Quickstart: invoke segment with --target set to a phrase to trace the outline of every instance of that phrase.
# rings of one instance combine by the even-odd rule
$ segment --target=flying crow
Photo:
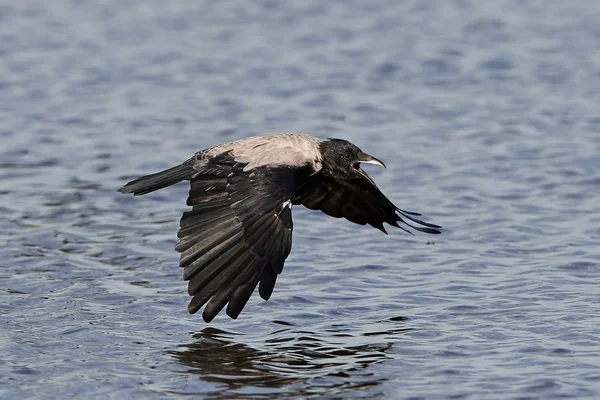
[[[226,312],[233,319],[237,318],[258,284],[259,294],[265,301],[270,298],[277,278],[291,249],[292,237],[292,205],[301,205],[337,218],[343,217],[356,224],[368,224],[386,233],[383,223],[408,231],[408,227],[423,232],[434,234],[440,233],[439,226],[421,221],[414,217],[420,214],[399,209],[384,195],[361,167],[361,162],[385,166],[381,161],[363,152],[354,144],[342,139],[321,139],[305,134],[281,134],[251,137],[215,146],[199,152],[182,164],[160,172],[139,178],[126,184],[119,192],[143,195],[185,180],[190,180],[191,186],[187,203],[192,209],[184,213],[181,219],[176,250],[181,253],[180,265],[183,269],[183,279],[189,281],[188,294],[193,297],[188,307],[190,313],[195,313],[208,302],[203,312],[203,319],[208,323],[228,304]]]

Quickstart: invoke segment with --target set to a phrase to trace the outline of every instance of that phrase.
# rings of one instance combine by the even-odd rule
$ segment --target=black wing
[[[407,229],[401,227],[398,223],[403,223],[416,230],[427,233],[438,234],[440,226],[424,222],[413,217],[420,214],[399,209],[379,190],[368,176],[355,177],[348,179],[338,179],[321,172],[309,177],[297,190],[294,204],[301,204],[310,209],[323,211],[327,215],[338,218],[345,218],[351,222],[363,225],[368,224],[386,233],[383,223],[387,223],[410,233]],[[422,226],[411,225],[407,220],[417,223]]]
[[[180,266],[184,269],[184,279],[189,281],[188,292],[193,297],[188,307],[189,313],[195,313],[208,302],[203,313],[204,321],[209,322],[228,304],[226,312],[232,318],[237,318],[259,282],[259,293],[263,299],[268,300],[271,294],[277,278],[291,249],[292,226],[291,205],[295,172],[293,168],[279,167],[260,167],[244,171],[245,164],[236,162],[229,153],[224,153],[208,161],[191,180],[191,187],[187,204],[193,206],[192,210],[184,213],[180,223],[179,238],[176,248],[181,254]]]

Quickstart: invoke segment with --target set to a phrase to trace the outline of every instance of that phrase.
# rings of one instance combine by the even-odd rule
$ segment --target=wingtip
[[[414,228],[422,232],[430,234],[439,234],[443,233],[441,231],[437,229],[427,228]]]
[[[383,223],[376,224],[372,223],[370,225],[379,230],[385,234],[388,235],[388,233],[383,224]]]
[[[402,213],[415,216],[421,216],[421,214],[417,212],[414,212],[401,209],[397,207],[395,208]]]
[[[205,323],[209,323],[215,318],[216,314],[211,313],[207,313],[205,308],[205,310],[202,315],[202,317],[205,322]]]
[[[133,181],[126,184],[116,191],[122,194],[131,194],[134,196],[138,196],[147,193],[147,192],[136,190],[135,181]]]
[[[405,211],[398,209],[403,217],[426,228],[416,227],[408,223],[400,218],[400,221],[404,223],[414,229],[427,233],[434,233],[439,234],[438,229],[442,229],[442,227],[438,225],[426,222],[419,219],[412,217],[417,213],[411,213],[413,212],[408,213]]]
[[[241,310],[237,311],[238,310],[230,310],[229,306],[226,311],[226,313],[231,319],[236,320],[241,313]]]

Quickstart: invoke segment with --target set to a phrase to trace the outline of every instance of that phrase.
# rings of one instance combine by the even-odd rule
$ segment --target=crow
[[[180,262],[191,299],[187,309],[192,315],[204,306],[203,319],[208,323],[227,305],[226,314],[236,320],[258,284],[260,296],[267,301],[270,297],[277,279],[291,250],[293,225],[291,210],[293,205],[302,205],[313,210],[319,210],[332,217],[343,218],[360,225],[369,225],[387,234],[384,223],[411,233],[408,228],[437,235],[442,227],[416,219],[420,214],[399,209],[380,191],[374,182],[361,167],[361,163],[370,163],[385,167],[383,162],[367,154],[350,142],[340,139],[321,139],[305,134],[276,134],[250,137],[214,146],[198,152],[191,158],[179,165],[160,172],[141,177],[124,185],[118,192],[143,195],[185,180],[191,181],[187,205],[193,208],[183,213],[175,249],[181,254]]]

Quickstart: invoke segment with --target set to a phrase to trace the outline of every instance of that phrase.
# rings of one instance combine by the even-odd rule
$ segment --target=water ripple
[[[157,398],[195,395],[208,398],[374,398],[439,399],[596,398],[600,395],[598,357],[600,250],[600,161],[597,2],[436,2],[427,1],[335,2],[118,2],[13,2],[0,8],[0,144],[0,356],[0,398]],[[188,188],[182,184],[142,198],[125,197],[114,191],[131,178],[181,162],[197,149],[248,135],[286,131],[347,138],[386,162],[388,170],[368,169],[382,190],[402,208],[424,212],[426,219],[446,227],[436,238],[379,232],[294,207],[294,248],[269,303],[253,297],[237,321],[220,315],[210,326],[185,310],[188,299],[172,246]]]

